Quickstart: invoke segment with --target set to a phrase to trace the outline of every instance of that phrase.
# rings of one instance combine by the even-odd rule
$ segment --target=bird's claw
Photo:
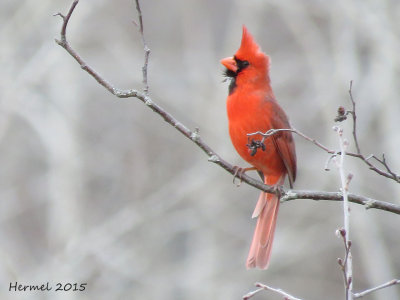
[[[233,184],[235,184],[238,188],[241,184],[242,182],[242,178],[243,174],[247,171],[245,170],[247,169],[243,168],[237,166],[234,166],[235,172],[234,171],[233,182],[232,180]],[[239,184],[235,183],[236,178],[239,178],[240,179]]]
[[[279,200],[285,193],[282,185],[277,185],[273,187],[276,195],[278,198]]]
[[[240,180],[239,184],[236,184],[236,186],[240,186],[243,180],[242,181],[242,177],[247,171],[256,170],[256,168],[254,167],[243,168],[236,166],[233,167],[235,171],[234,173],[233,182],[235,185],[235,179],[238,177]]]

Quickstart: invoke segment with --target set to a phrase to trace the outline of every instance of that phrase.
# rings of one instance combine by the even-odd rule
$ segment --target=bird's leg
[[[242,178],[243,174],[245,174],[247,171],[258,170],[254,167],[243,168],[236,166],[234,166],[235,172],[234,171],[233,183],[235,184],[235,179],[238,177],[240,180],[239,184],[236,184],[238,187],[240,186],[242,182]]]

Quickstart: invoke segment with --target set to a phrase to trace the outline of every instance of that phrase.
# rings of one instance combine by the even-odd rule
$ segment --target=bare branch
[[[346,155],[358,158],[365,162],[370,169],[382,176],[386,177],[400,183],[400,176],[391,171],[391,170],[387,164],[385,159],[382,160],[371,154],[370,156],[366,157],[360,153],[346,152]],[[264,133],[264,132],[259,131],[252,133],[246,134],[249,136],[259,135],[263,136],[262,142],[269,137],[282,131],[289,131],[294,133],[300,136],[308,141],[312,143],[326,152],[333,155],[340,155],[341,153],[337,151],[330,149],[319,142],[315,139],[309,137],[303,133],[293,127],[289,129],[271,129]],[[386,168],[387,172],[380,169],[374,165],[370,162],[370,158],[374,158],[376,160]]]
[[[394,279],[390,281],[378,286],[364,291],[359,293],[354,293],[354,298],[360,298],[375,291],[388,287],[393,285],[400,284],[400,280],[398,279]]]
[[[294,200],[299,199],[306,199],[318,201],[322,200],[333,201],[343,201],[343,196],[341,192],[310,191],[302,190],[289,190],[284,193],[280,200],[282,202]],[[348,198],[350,202],[362,205],[367,209],[372,208],[391,212],[396,214],[400,214],[400,206],[398,205],[370,198],[354,194],[349,193]]]
[[[252,133],[247,134],[247,136],[249,136],[260,135],[264,137],[262,141],[265,141],[265,138],[269,137],[282,131],[289,131],[295,133],[300,136],[312,143],[316,145],[318,147],[331,154],[335,154],[336,152],[327,148],[327,147],[323,145],[316,140],[309,137],[304,134],[293,127],[289,129],[271,129],[264,133],[260,131],[259,131]]]
[[[79,0],[75,0],[72,4],[72,5],[66,16],[60,13],[55,14],[54,16],[60,16],[63,20],[64,21],[61,29],[61,37],[62,41],[65,41],[66,35],[66,31],[69,20],[72,14],[75,9],[76,5],[78,4]],[[56,39],[57,43],[60,43],[57,41]]]
[[[138,99],[160,116],[168,123],[193,142],[208,156],[208,160],[218,165],[233,175],[237,172],[237,168],[223,159],[201,139],[198,129],[192,131],[174,117],[151,99],[145,92],[141,92],[135,89],[123,90],[116,88],[99,74],[81,58],[75,50],[70,45],[67,39],[66,30],[71,16],[75,8],[79,1],[75,0],[72,5],[67,15],[63,16],[61,13],[57,14],[63,20],[60,40],[56,39],[57,44],[64,48],[78,63],[81,67],[101,85],[118,98],[128,98],[133,97]],[[286,192],[281,190],[279,191],[273,187],[267,185],[243,173],[241,180],[249,185],[266,192],[275,194],[279,192],[282,194],[281,202],[297,199],[325,200],[332,201],[342,201],[342,194],[335,192],[312,191],[290,190]],[[367,208],[374,208],[400,214],[400,206],[393,204],[361,196],[349,194],[349,201],[363,205]],[[324,150],[329,151],[326,147],[320,144],[316,140],[306,137],[311,141]],[[305,135],[293,129],[289,130],[305,137]],[[336,153],[331,150],[331,154]]]
[[[144,64],[142,68],[144,89],[143,90],[146,95],[148,95],[149,91],[148,81],[147,76],[148,61],[149,61],[150,50],[147,45],[145,39],[144,32],[143,19],[141,9],[140,7],[139,0],[135,0],[136,4],[136,9],[138,14],[139,22],[139,29],[141,36],[142,42],[144,49],[145,55]]]
[[[272,291],[279,294],[286,300],[302,300],[299,298],[297,298],[278,288],[274,288],[261,283],[256,283],[255,286],[260,288],[256,290],[251,292],[250,292],[244,296],[243,295],[243,300],[247,300],[249,299],[258,293],[263,290],[267,290]]]
[[[398,178],[398,175],[397,175],[391,170],[386,161],[386,158],[384,152],[382,155],[382,159],[380,159],[374,155],[369,156],[371,157],[366,158],[367,161],[369,158],[373,158],[378,162],[384,166],[388,173],[392,175],[394,178]]]
[[[251,298],[258,293],[264,290],[264,288],[259,288],[255,290],[250,292],[243,296],[242,300],[243,298],[243,300],[247,300]]]
[[[383,176],[392,179],[400,184],[400,176],[391,171],[385,160],[384,154],[382,156],[382,160],[378,159],[375,155],[371,155],[366,158],[361,152],[357,136],[357,125],[356,104],[353,97],[352,92],[352,85],[353,81],[350,81],[349,94],[352,105],[352,111],[347,111],[352,115],[353,123],[353,137],[357,152],[357,157],[364,161],[368,165],[370,169]],[[373,157],[377,161],[384,166],[387,172],[384,171],[378,168],[369,161],[369,157]]]
[[[343,274],[344,282],[346,293],[346,299],[348,299],[349,295],[348,295],[350,283],[352,283],[352,277],[348,277],[348,261],[351,256],[350,247],[351,249],[351,241],[348,241],[346,237],[346,231],[343,227],[342,229],[336,231],[337,236],[342,238],[344,245],[345,251],[345,255],[344,259],[338,258],[337,261],[341,268]]]
[[[350,81],[349,94],[352,105],[352,111],[349,111],[349,113],[351,113],[353,120],[353,132],[352,132],[357,152],[357,154],[361,154],[360,146],[359,145],[357,135],[356,121],[357,119],[355,105],[356,107],[356,104],[353,98],[352,91],[353,80]]]
[[[334,130],[338,133],[339,142],[341,153],[340,158],[337,162],[337,165],[339,172],[341,184],[341,189],[343,197],[343,207],[344,229],[340,229],[340,234],[343,239],[345,248],[345,258],[343,262],[342,267],[344,278],[345,292],[346,300],[352,300],[353,298],[352,287],[353,289],[352,260],[351,246],[350,233],[350,209],[349,205],[348,196],[349,184],[352,176],[346,176],[344,171],[345,161],[346,151],[347,153],[348,142],[344,139],[343,134],[343,129],[335,126]]]
[[[345,292],[346,300],[348,300],[353,299],[352,286],[353,281],[352,274],[352,262],[351,245],[352,245],[351,241],[347,239],[347,234],[346,230],[342,228],[343,229],[337,230],[337,235],[341,237],[343,240],[345,251],[345,255],[344,259],[338,258],[337,261],[341,268],[343,275],[345,288]]]

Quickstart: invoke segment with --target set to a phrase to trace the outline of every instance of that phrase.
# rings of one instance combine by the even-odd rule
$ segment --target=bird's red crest
[[[257,53],[261,52],[260,48],[256,42],[255,43],[254,39],[245,26],[243,24],[243,29],[241,45],[236,54],[235,54],[237,58],[241,59],[245,58],[247,59],[250,57],[254,57]]]

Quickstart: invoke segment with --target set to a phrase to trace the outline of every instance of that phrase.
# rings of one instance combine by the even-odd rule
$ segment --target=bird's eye
[[[250,63],[246,60],[241,60],[236,58],[236,62],[238,67],[238,71],[240,71],[244,69],[250,65]]]
[[[242,61],[242,67],[246,67],[250,64],[249,63],[248,61]]]

